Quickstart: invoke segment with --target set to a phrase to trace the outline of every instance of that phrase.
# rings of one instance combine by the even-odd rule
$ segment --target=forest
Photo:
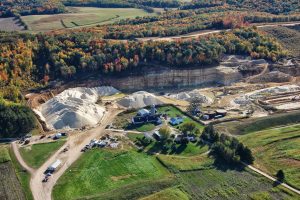
[[[298,0],[284,0],[286,1],[278,0],[226,0],[193,0],[193,1],[187,4],[180,7],[180,9],[194,9],[206,7],[212,7],[226,5],[239,9],[240,8],[246,10],[257,11],[266,12],[274,14],[286,14],[295,12],[299,12],[300,6],[300,4]]]
[[[66,6],[80,6],[112,8],[126,8],[133,7],[145,9],[146,11],[153,12],[153,8],[175,8],[179,10],[209,9],[221,9],[241,11],[249,11],[247,10],[265,12],[275,14],[292,14],[300,11],[300,4],[298,0],[288,0],[284,1],[278,0],[258,0],[254,1],[250,0],[238,0],[240,1],[232,0],[194,0],[190,2],[177,0],[85,0],[87,1],[79,0],[28,0],[20,1],[0,0],[0,17],[10,17],[22,15],[43,14],[54,14],[67,12]]]
[[[247,25],[251,23],[276,22],[281,22],[300,21],[300,15],[275,15],[264,13],[252,13],[231,11],[223,12],[201,13],[201,11],[195,10],[191,12],[170,12],[170,14],[165,14],[161,16],[147,17],[132,19],[122,20],[114,25],[102,26],[91,28],[89,31],[100,33],[104,35],[103,37],[107,39],[131,39],[149,37],[156,37],[175,36],[208,29],[224,29],[239,28]],[[130,31],[134,28],[134,32]]]
[[[224,32],[210,36],[188,40],[181,40],[169,42],[149,41],[145,42],[131,41],[122,41],[104,40],[92,33],[87,32],[63,34],[41,34],[35,35],[14,33],[16,35],[2,33],[2,44],[0,47],[0,79],[2,83],[18,85],[28,84],[28,76],[35,82],[47,82],[58,78],[67,79],[72,79],[75,75],[84,72],[99,71],[99,73],[104,73],[117,74],[125,70],[133,70],[150,62],[177,68],[183,68],[192,66],[199,67],[204,67],[211,64],[218,63],[222,54],[234,54],[249,55],[254,58],[263,58],[275,61],[287,55],[287,53],[276,40],[252,28],[242,28],[228,32]]]
[[[16,1],[4,0],[0,0],[0,17],[16,17],[22,15],[46,14],[52,14],[61,13],[65,12],[65,8],[63,4],[58,0],[30,0]]]
[[[0,134],[0,138],[7,137],[20,137],[29,132],[36,126],[36,119],[31,109],[28,107],[20,104],[8,102],[4,100],[3,100],[0,95],[0,128],[1,126]]]
[[[211,143],[210,149],[210,153],[209,154],[215,158],[215,162],[218,163],[224,163],[235,166],[235,165],[240,163],[243,162],[249,164],[253,164],[254,160],[254,156],[252,154],[251,150],[242,143],[236,138],[225,134],[221,134],[216,131],[212,125],[207,125],[209,126],[206,126],[200,137],[203,141],[207,141]]]

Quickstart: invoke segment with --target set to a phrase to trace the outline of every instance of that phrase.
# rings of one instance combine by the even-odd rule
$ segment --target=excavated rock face
[[[275,71],[279,71],[283,73],[288,74],[292,76],[300,76],[300,60],[296,60],[292,59],[293,60],[285,60],[280,62],[276,64],[271,65],[271,69]]]
[[[210,67],[212,68],[198,69],[181,70],[173,69],[165,69],[154,71],[147,71],[143,74],[138,76],[132,76],[121,78],[110,78],[112,79],[105,78],[105,84],[109,84],[121,90],[141,90],[151,88],[166,88],[170,87],[175,88],[187,87],[203,85],[218,84],[225,85],[229,85],[242,79],[242,75],[238,72],[240,71],[227,67]]]
[[[267,83],[271,82],[278,83],[287,82],[291,81],[293,77],[291,75],[278,71],[273,71],[268,73],[267,73],[260,77],[254,78],[250,81],[248,82],[253,83]]]
[[[243,77],[255,74],[259,74],[268,63],[264,59],[256,60],[251,60],[251,59],[239,56],[225,56],[219,66],[205,68],[201,66],[192,68],[183,68],[179,69],[157,66],[147,66],[137,72],[133,72],[127,76],[110,78],[103,77],[104,84],[113,86],[122,90],[140,90],[154,88],[177,88],[213,85],[217,84],[220,85],[230,85],[243,79]]]

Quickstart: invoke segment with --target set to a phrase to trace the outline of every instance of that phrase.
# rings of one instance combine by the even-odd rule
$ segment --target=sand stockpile
[[[271,95],[272,95],[283,93],[290,92],[300,91],[300,87],[296,85],[285,85],[281,86],[271,87],[259,90],[246,94],[246,96],[248,96],[252,99],[256,99]]]
[[[156,96],[150,93],[144,91],[140,91],[132,94],[123,98],[117,102],[122,106],[129,108],[140,108],[152,105],[154,104],[155,105],[163,104],[163,102],[159,100]]]
[[[201,102],[202,103],[211,103],[212,101],[211,99],[199,93],[198,91],[194,90],[193,91],[183,92],[182,92],[175,94],[171,94],[166,97],[168,97],[173,98],[179,100],[190,101],[194,99],[194,98],[198,98]]]
[[[112,87],[105,87],[87,88],[74,88],[68,89],[43,104],[35,110],[37,114],[41,116],[41,119],[44,119],[49,129],[61,129],[80,128],[84,126],[94,126],[100,121],[103,116],[105,112],[105,108],[95,103],[100,96],[106,96],[115,94],[120,92]]]
[[[234,103],[241,105],[247,105],[251,103],[251,100],[254,100],[269,96],[278,94],[283,93],[291,92],[300,91],[300,87],[296,85],[282,85],[284,86],[279,86],[266,88],[259,90],[254,91],[238,97],[239,98],[234,99]]]

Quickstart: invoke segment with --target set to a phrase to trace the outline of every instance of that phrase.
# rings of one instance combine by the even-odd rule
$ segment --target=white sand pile
[[[144,91],[140,91],[132,94],[123,98],[117,102],[122,106],[129,108],[141,108],[147,106],[154,105],[152,104],[157,105],[162,104],[163,102],[159,100],[156,96],[150,93]]]
[[[251,99],[247,96],[241,96],[233,100],[235,104],[242,105],[244,106],[250,104],[251,103]]]
[[[80,128],[84,126],[94,126],[100,121],[103,116],[105,112],[105,108],[95,103],[100,96],[106,96],[115,94],[120,92],[113,87],[103,86],[105,87],[87,88],[74,88],[68,89],[56,96],[40,106],[36,111],[37,114],[41,116],[41,119],[45,119],[46,123],[50,129],[59,129]]]
[[[211,99],[199,93],[198,91],[194,90],[193,91],[183,92],[182,92],[175,94],[168,95],[168,97],[169,97],[179,100],[190,101],[194,98],[200,98],[198,99],[202,102],[200,103],[211,103],[212,101]]]

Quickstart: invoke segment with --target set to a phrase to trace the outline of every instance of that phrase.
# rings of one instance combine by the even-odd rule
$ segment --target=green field
[[[146,197],[139,199],[142,200],[189,200],[189,196],[187,194],[177,187],[172,187],[174,188],[169,188],[153,194]]]
[[[26,162],[29,165],[34,168],[38,168],[39,167],[56,151],[65,143],[65,140],[60,140],[56,141],[47,143],[34,144],[26,147],[22,147],[20,148],[20,152],[23,158]]]
[[[161,153],[161,154],[178,155],[180,154],[182,156],[192,156],[199,155],[208,151],[208,146],[206,145],[199,144],[198,142],[194,143],[190,142],[187,144],[175,144],[176,148],[176,150],[174,151],[172,151],[171,146],[171,144],[167,145],[169,146],[169,149],[167,150],[163,150],[163,145],[165,145],[161,143],[156,141],[152,141],[149,145],[144,148],[144,152],[146,152],[150,154]],[[133,142],[136,142],[138,138],[143,138],[144,136],[144,134],[131,133],[127,133],[127,137]]]
[[[154,129],[155,129],[155,125],[151,123],[148,123],[144,124],[140,126],[135,128],[135,130],[142,132],[146,132],[151,131]]]
[[[182,186],[186,191],[186,192],[192,196],[191,200],[192,199],[210,200],[215,199],[228,199],[232,200],[251,199],[257,200],[262,199],[297,199],[296,195],[287,191],[283,189],[279,186],[275,188],[273,187],[271,182],[261,176],[251,172],[243,170],[233,170],[225,168],[217,169],[219,168],[211,168],[213,169],[200,170],[196,171],[184,172],[179,172],[179,178]],[[262,195],[266,196],[268,198],[262,198]]]
[[[282,169],[285,174],[287,183],[299,189],[300,189],[300,124],[283,127],[263,130],[263,131],[254,132],[244,135],[238,138],[245,144],[250,147],[255,157],[255,166],[272,175],[275,176],[278,170]]]
[[[219,132],[226,133],[234,135],[242,135],[253,132],[258,131],[265,129],[277,127],[284,125],[284,126],[290,124],[300,123],[300,112],[296,110],[296,112],[285,113],[279,114],[275,114],[270,116],[253,119],[254,118],[239,121],[227,122],[218,124],[214,126]]]
[[[4,163],[9,161],[11,160],[8,149],[6,149],[8,148],[4,146],[0,146],[0,163]]]
[[[114,195],[115,190],[122,194],[122,188],[131,188],[132,192],[141,188],[138,188],[146,182],[147,187],[156,187],[156,181],[161,181],[173,176],[157,161],[155,157],[149,156],[143,153],[138,153],[134,151],[108,150],[104,150],[94,149],[83,154],[83,156],[71,166],[70,170],[61,177],[54,189],[53,194],[54,199],[75,199],[87,197],[95,197],[95,199],[102,199],[96,195],[107,195],[109,196]],[[107,194],[111,191],[111,194]],[[141,192],[137,192],[138,195]]]
[[[214,160],[208,157],[208,155],[204,153],[196,156],[192,156],[164,155],[162,154],[158,155],[158,159],[166,166],[173,171],[180,171],[197,170],[201,170],[211,168],[213,164]]]
[[[34,15],[22,16],[22,20],[29,26],[32,31],[47,31],[57,29],[73,28],[78,27],[82,27],[90,25],[98,25],[111,23],[121,19],[132,18],[137,16],[156,15],[153,13],[148,13],[142,9],[128,8],[105,8],[83,7],[68,7],[69,13],[65,14],[43,15]]]

